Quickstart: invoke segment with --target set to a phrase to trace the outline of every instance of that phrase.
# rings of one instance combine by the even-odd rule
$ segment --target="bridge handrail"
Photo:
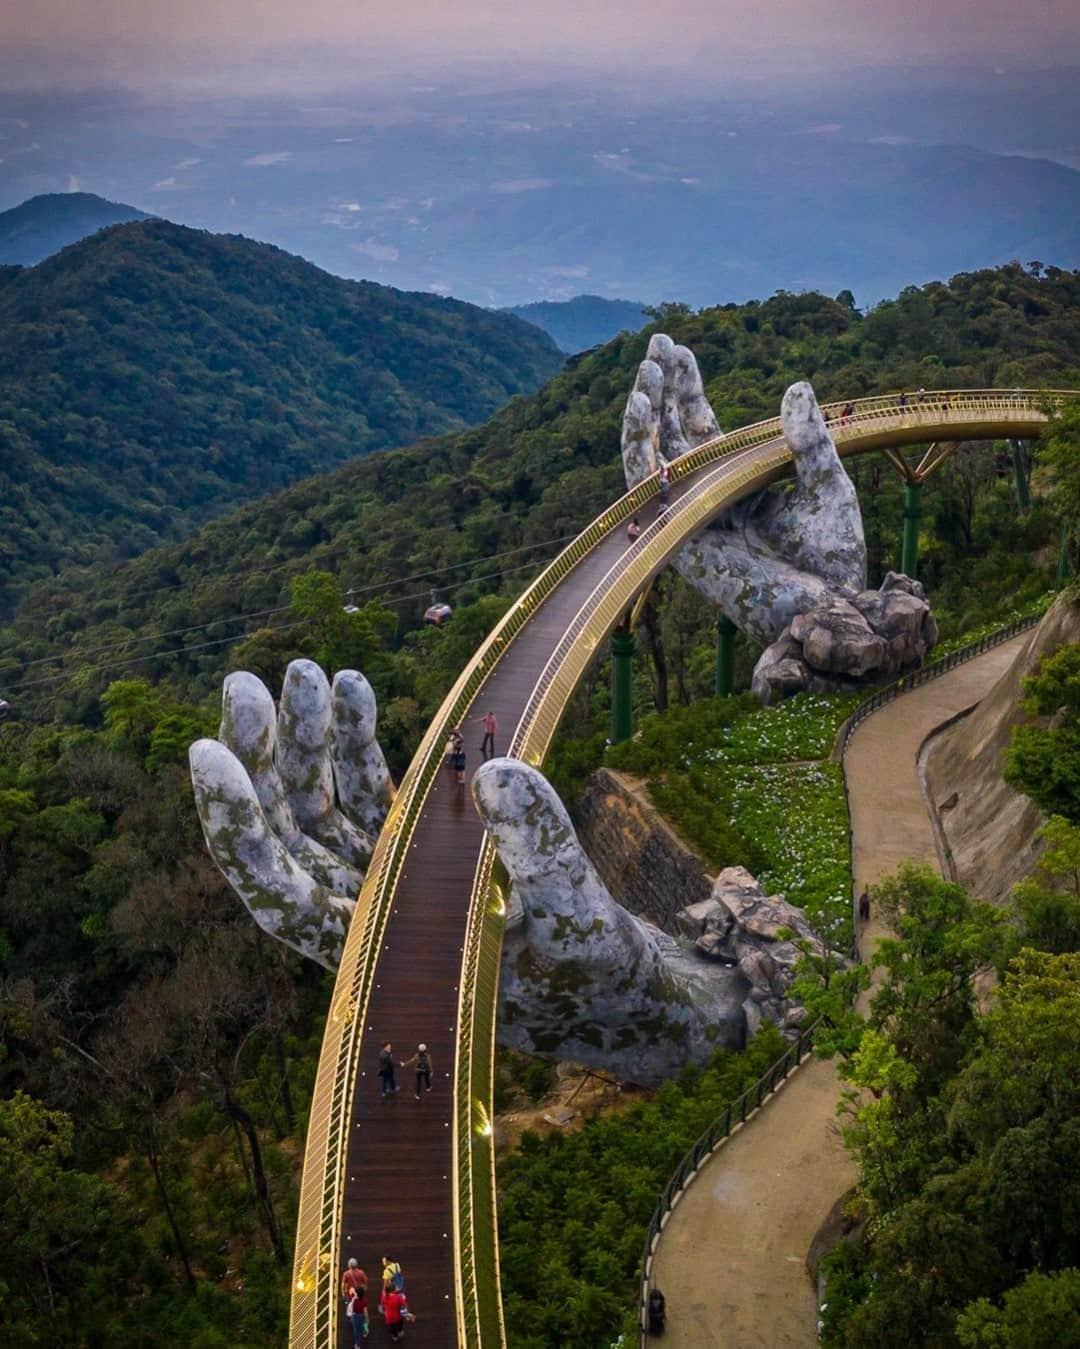
[[[613,503],[554,558],[504,615],[458,678],[428,728],[398,790],[369,865],[339,969],[314,1088],[301,1190],[294,1270],[290,1344],[295,1349],[328,1343],[337,1321],[337,1269],[344,1168],[356,1075],[356,1057],[373,981],[374,966],[389,917],[395,887],[416,822],[442,760],[450,729],[463,720],[480,688],[518,632],[555,587],[618,524],[626,520],[656,495],[659,475],[653,474]],[[476,1101],[469,1088],[489,1078],[494,1017],[477,1020],[474,1007],[467,1019],[460,1017],[455,1079],[454,1216],[459,1268],[457,1313],[462,1344],[480,1345],[485,1330],[499,1344],[502,1334],[497,1271],[478,1273],[477,1256],[496,1250],[493,1182],[484,1182],[482,1172],[494,1173],[492,1139],[471,1123]],[[901,406],[900,395],[877,395],[852,401],[852,413],[830,425],[839,447],[855,422],[879,419],[886,425],[899,412],[909,419],[916,410],[1037,411],[1080,395],[1080,391],[1052,390],[1025,391],[960,390],[906,395],[911,401]],[[460,988],[477,990],[481,981],[494,998],[503,921],[490,900],[490,859],[486,848],[477,867]],[[672,504],[664,520],[646,528],[631,554],[611,569],[591,598],[604,588],[589,616],[584,605],[557,649],[564,655],[580,641],[588,618],[611,625],[610,598],[630,567],[648,576],[647,560],[674,550],[655,541],[682,514],[692,526],[703,485]],[[538,683],[511,750],[536,763],[543,755],[572,686],[565,661],[559,679],[549,660],[550,680]],[[672,476],[676,481],[711,463],[726,471],[735,455],[781,441],[780,419],[771,418],[705,443],[671,463]],[[764,466],[748,462],[732,489],[775,473],[790,456],[785,448]],[[484,1140],[485,1161],[478,1165],[476,1138]],[[825,409],[840,416],[846,403],[825,404]],[[491,1196],[479,1209],[475,1195]],[[602,600],[610,601],[598,619],[597,610]]]

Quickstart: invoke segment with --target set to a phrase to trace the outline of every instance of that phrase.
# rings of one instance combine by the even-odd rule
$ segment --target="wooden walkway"
[[[368,1274],[373,1336],[381,1329],[377,1309],[378,1274],[383,1253],[403,1264],[409,1307],[419,1319],[408,1330],[408,1340],[418,1346],[456,1346],[451,1195],[452,1078],[459,972],[472,885],[485,834],[467,786],[460,786],[447,766],[428,796],[397,891],[378,966],[363,1039],[347,1169],[340,1266],[355,1256]],[[573,571],[523,628],[473,702],[471,717],[493,710],[499,722],[495,753],[504,753],[545,663],[577,611],[629,542],[621,524]],[[398,1093],[383,1099],[377,1074],[379,1050],[388,1039],[397,1060],[409,1059],[424,1042],[433,1058],[433,1091],[415,1100],[413,1069],[398,1070]],[[464,729],[470,779],[480,759],[483,726],[468,723]],[[344,1349],[353,1343],[346,1317],[342,1317],[337,1343]],[[672,501],[693,488],[696,475],[672,487]]]

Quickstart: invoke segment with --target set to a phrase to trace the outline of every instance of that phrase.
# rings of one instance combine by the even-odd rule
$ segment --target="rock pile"
[[[783,630],[778,638],[763,654],[754,670],[752,689],[767,704],[800,691],[828,692],[854,688],[861,683],[886,680],[922,664],[928,650],[938,641],[938,629],[920,583],[898,573],[889,572],[879,590],[865,590],[847,597],[834,595],[794,618]]]
[[[707,958],[738,969],[748,987],[741,1005],[745,1017],[747,1037],[754,1035],[763,1020],[772,1021],[786,1033],[794,1036],[805,1019],[805,1008],[791,1000],[788,995],[802,951],[796,939],[817,943],[818,939],[802,911],[788,903],[781,895],[766,895],[759,883],[744,867],[726,867],[717,876],[711,897],[682,909],[676,917],[682,933],[694,941],[696,949]]]

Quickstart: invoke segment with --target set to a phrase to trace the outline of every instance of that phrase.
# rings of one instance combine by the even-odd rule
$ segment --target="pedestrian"
[[[655,521],[661,528],[665,522],[666,513],[669,507],[669,503],[665,500],[661,499],[657,506]]]
[[[868,891],[865,887],[858,901],[858,913],[860,921],[868,921],[870,917],[870,899]]]
[[[455,727],[450,730],[448,750],[448,761],[452,769],[455,767],[455,760],[457,755],[463,748],[463,737],[459,727]]]
[[[368,1279],[365,1272],[359,1265],[358,1261],[354,1258],[350,1258],[342,1277],[342,1295],[348,1299],[356,1289],[366,1291]]]
[[[639,521],[639,519],[636,515],[627,526],[626,533],[631,542],[635,541],[639,536],[641,531]]]
[[[905,409],[907,405],[907,396],[906,392],[901,392],[898,402],[901,409]]]
[[[483,717],[476,719],[479,723],[483,724],[484,732],[481,751],[485,759],[488,757],[489,748],[491,756],[495,754],[494,743],[494,738],[498,728],[497,719],[493,711],[488,710]]]
[[[665,503],[669,500],[671,479],[669,466],[666,463],[661,466],[659,479],[661,503]]]
[[[354,1349],[358,1349],[369,1335],[370,1325],[367,1310],[366,1292],[360,1289],[356,1289],[348,1297],[346,1303],[346,1313],[352,1326],[354,1341]]]
[[[422,1080],[427,1092],[431,1092],[431,1073],[432,1069],[431,1060],[426,1044],[420,1042],[416,1054],[406,1061],[401,1062],[400,1066],[405,1069],[415,1063],[416,1084],[415,1095],[419,1101]]]
[[[385,1301],[389,1293],[396,1291],[404,1294],[405,1288],[404,1275],[400,1263],[393,1261],[387,1256],[383,1254],[382,1261],[382,1273],[381,1277],[382,1289],[380,1296],[380,1309],[385,1316]]]
[[[382,1095],[386,1096],[397,1092],[398,1088],[395,1079],[395,1066],[391,1042],[386,1042],[380,1053],[378,1074],[380,1079]]]
[[[392,1341],[398,1342],[404,1337],[406,1323],[415,1319],[408,1309],[404,1292],[399,1290],[391,1289],[383,1292],[383,1316]]]
[[[457,783],[462,786],[465,781],[465,774],[467,762],[467,756],[463,738],[459,735],[455,743],[455,747],[451,756],[451,763],[455,773]]]

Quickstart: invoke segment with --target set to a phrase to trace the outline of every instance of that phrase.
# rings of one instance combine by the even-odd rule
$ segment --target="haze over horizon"
[[[1039,0],[1021,10],[1000,0],[866,6],[855,0],[672,1],[661,8],[641,0],[554,0],[538,12],[473,0],[454,5],[422,0],[402,10],[340,0],[151,3],[128,0],[9,0],[0,22],[0,210],[41,192],[87,190],[184,223],[274,242],[340,274],[492,304],[563,298],[584,291],[651,302],[681,298],[697,304],[744,299],[782,288],[852,288],[861,303],[874,303],[904,284],[1017,257],[1080,266],[1080,15],[1071,0]]]

